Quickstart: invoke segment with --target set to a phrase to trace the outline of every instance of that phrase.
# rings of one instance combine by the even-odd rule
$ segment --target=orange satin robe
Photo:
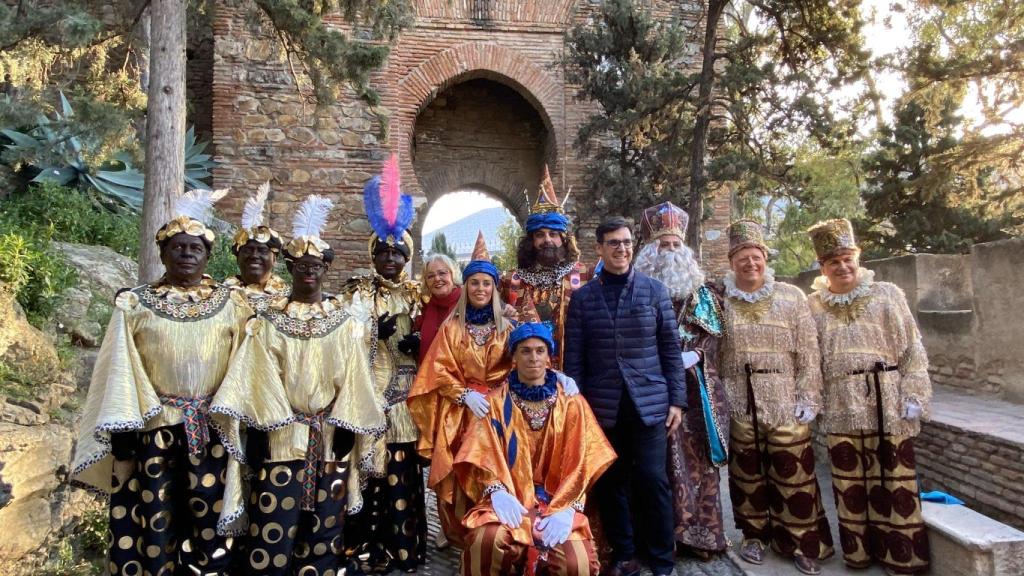
[[[470,387],[485,394],[503,384],[511,368],[511,359],[506,350],[509,330],[492,333],[484,344],[477,344],[467,330],[465,321],[456,316],[445,322],[435,338],[410,390],[407,402],[409,410],[420,432],[417,447],[419,455],[432,461],[427,485],[435,491],[440,501],[452,504],[455,498],[456,481],[452,473],[455,456],[458,452],[464,432],[474,418],[469,410],[456,401]]]
[[[558,396],[543,427],[536,431],[531,429],[523,412],[514,402],[508,387],[504,386],[489,397],[490,409],[488,416],[472,423],[456,459],[456,473],[463,489],[476,504],[466,515],[462,523],[469,530],[499,521],[488,499],[483,498],[484,488],[498,481],[509,489],[526,508],[532,511],[538,503],[534,487],[542,486],[551,499],[543,511],[545,516],[575,505],[581,510],[587,492],[615,459],[616,455],[587,403],[581,395],[566,397],[559,384]],[[569,540],[589,540],[593,538],[586,516],[577,511]],[[515,541],[529,547],[532,543],[532,512],[512,534]],[[515,455],[511,456],[513,443]]]

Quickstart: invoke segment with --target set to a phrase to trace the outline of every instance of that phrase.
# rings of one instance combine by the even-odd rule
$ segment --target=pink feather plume
[[[381,177],[381,183],[379,191],[381,199],[381,204],[383,215],[389,226],[393,226],[397,219],[400,203],[401,190],[400,189],[400,169],[397,155],[393,153],[384,164]]]

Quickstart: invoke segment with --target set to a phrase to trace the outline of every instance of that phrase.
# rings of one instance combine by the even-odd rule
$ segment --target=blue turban
[[[517,346],[521,342],[530,338],[538,338],[545,342],[548,346],[549,354],[555,354],[555,344],[553,338],[551,329],[544,323],[531,322],[521,324],[513,330],[508,339],[508,345],[510,353],[514,353]]]
[[[483,273],[490,275],[493,279],[495,284],[499,283],[500,277],[500,272],[492,262],[485,260],[474,260],[469,262],[462,272],[464,281],[474,274]]]
[[[569,219],[563,214],[555,212],[532,214],[527,218],[526,225],[526,233],[532,233],[537,230],[545,228],[565,233],[568,229],[569,223]]]

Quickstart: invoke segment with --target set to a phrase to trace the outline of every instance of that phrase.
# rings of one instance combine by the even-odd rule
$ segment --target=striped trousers
[[[528,553],[528,547],[515,541],[510,530],[502,524],[490,523],[469,531],[462,555],[461,576],[518,576],[525,572]],[[548,576],[597,576],[600,568],[592,540],[569,540],[548,551],[545,560],[538,561],[537,574]]]

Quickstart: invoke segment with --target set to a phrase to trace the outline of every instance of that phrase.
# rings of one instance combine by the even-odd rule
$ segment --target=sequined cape
[[[115,306],[93,370],[81,421],[78,443],[72,463],[72,482],[107,493],[111,492],[112,468],[110,437],[111,432],[146,431],[182,423],[184,415],[181,409],[161,404],[160,394],[192,397],[211,396],[217,391],[229,366],[229,360],[244,336],[244,323],[251,312],[242,296],[206,277],[198,288],[184,289],[158,283],[121,291],[115,299]],[[228,466],[228,491],[225,495],[226,505],[241,498],[237,463]]]
[[[827,286],[821,286],[809,299],[821,346],[825,404],[824,415],[825,430],[830,433],[846,433],[858,430],[874,430],[878,427],[872,379],[849,373],[870,368],[879,360],[890,366],[898,366],[898,370],[880,373],[886,433],[902,436],[913,436],[920,432],[920,419],[906,421],[900,418],[901,404],[912,399],[922,406],[925,420],[929,415],[932,387],[928,373],[928,360],[918,327],[902,290],[896,285],[886,282],[871,282],[867,292],[846,306],[855,310],[838,310],[827,304]]]
[[[529,301],[537,312],[540,321],[546,324],[552,331],[557,348],[556,354],[551,358],[552,368],[558,370],[562,368],[564,332],[565,328],[564,324],[572,293],[591,279],[588,269],[584,264],[577,262],[566,266],[564,270],[529,271],[516,269],[502,277],[500,284],[500,292],[503,301],[513,305],[519,314],[520,321],[524,321],[524,309]],[[539,280],[542,275],[545,280]]]
[[[586,494],[617,457],[585,399],[580,395],[567,398],[559,385],[557,399],[552,406],[546,422],[539,430],[532,430],[524,413],[515,402],[510,388],[506,385],[495,390],[489,397],[489,412],[484,419],[473,419],[457,456],[455,467],[460,484],[471,500],[477,503],[464,517],[464,525],[470,529],[499,521],[484,493],[485,488],[499,482],[530,511],[536,506],[535,486],[541,486],[550,497],[547,513],[555,513],[570,507],[582,510]],[[579,512],[575,518],[570,540],[588,540],[593,538],[586,516]],[[524,545],[533,545],[531,518],[526,514],[520,527],[513,531],[513,539]]]
[[[796,423],[795,408],[799,402],[820,412],[822,379],[816,328],[804,293],[796,286],[773,280],[771,289],[753,305],[727,294],[724,300],[725,332],[719,357],[721,377],[727,391],[732,418],[749,423],[752,417],[747,412],[747,397],[745,364],[749,363],[754,370],[772,370],[778,373],[757,373],[752,376],[754,394],[760,423],[772,427]]]
[[[417,449],[421,456],[431,461],[428,484],[444,502],[453,502],[456,483],[453,473],[454,460],[467,427],[475,417],[458,401],[471,385],[492,390],[502,385],[511,368],[511,359],[506,350],[510,327],[503,332],[491,334],[483,344],[476,344],[463,319],[454,316],[443,324],[416,377],[407,402],[410,412],[420,431]]]
[[[373,350],[367,314],[357,315],[353,308],[343,306],[339,300],[330,297],[317,304],[290,302],[282,309],[273,306],[247,324],[245,337],[211,407],[216,422],[225,430],[224,444],[235,458],[244,461],[243,425],[267,431],[269,442],[268,462],[300,461],[305,459],[310,427],[298,420],[298,414],[326,413],[323,428],[323,452],[325,461],[333,461],[333,431],[338,426],[356,433],[356,443],[349,457],[354,466],[366,473],[380,475],[384,469],[374,467],[374,445],[386,429],[383,402],[373,389],[370,368]],[[356,489],[349,489],[347,508],[356,512],[362,505],[357,474],[353,474]]]
[[[223,281],[224,285],[243,294],[253,311],[257,313],[264,312],[273,300],[289,297],[291,290],[291,286],[279,276],[272,274],[264,285],[254,284],[243,284],[240,276],[230,276]]]

